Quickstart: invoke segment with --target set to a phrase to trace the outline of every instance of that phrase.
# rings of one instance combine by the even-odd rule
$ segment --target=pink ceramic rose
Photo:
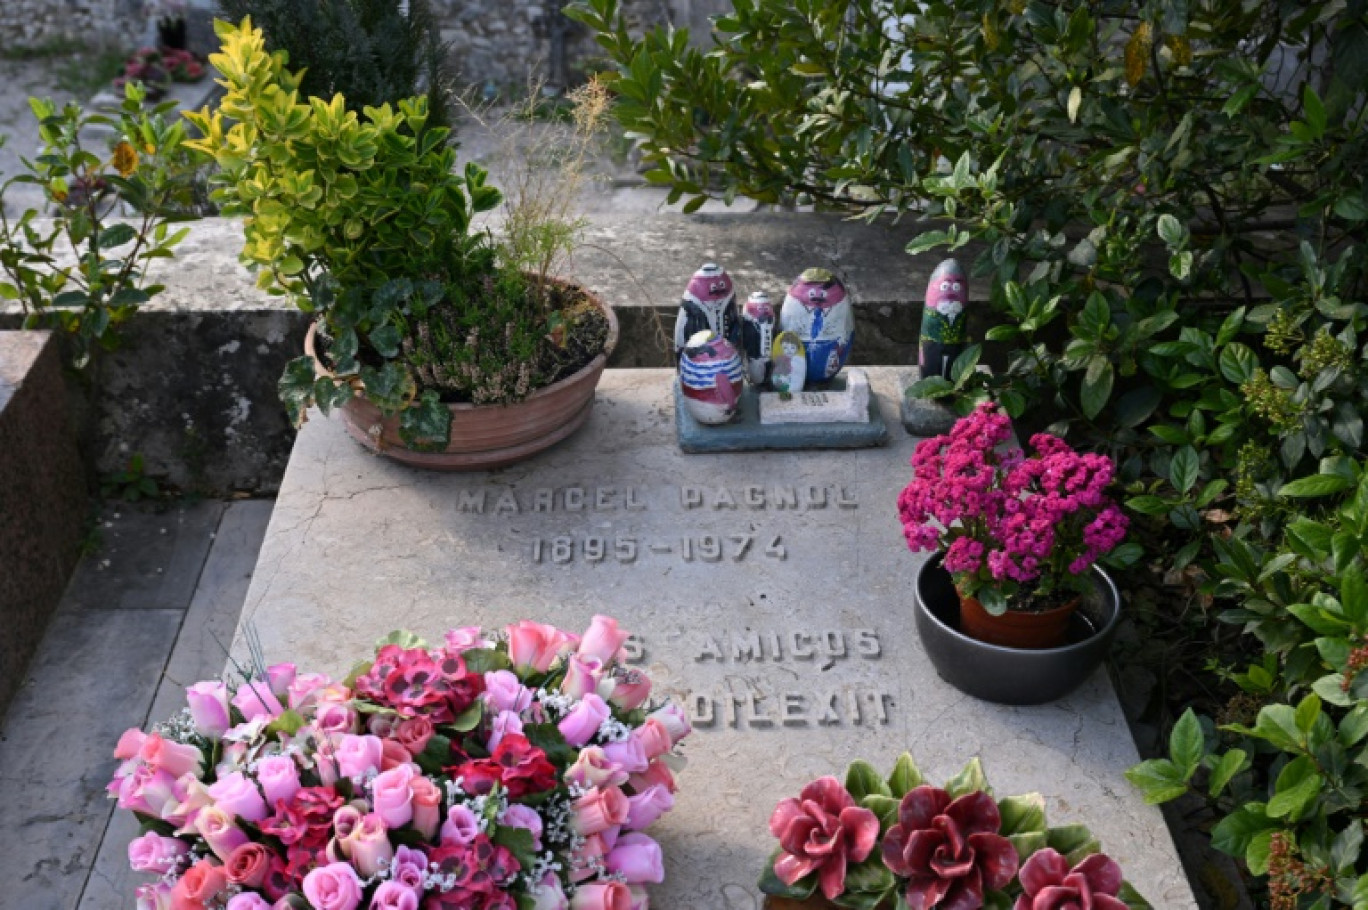
[[[847,868],[866,859],[876,844],[879,833],[879,821],[872,811],[856,806],[854,799],[836,778],[828,776],[809,783],[796,798],[788,798],[780,802],[772,814],[769,825],[771,832],[780,841],[781,855],[775,860],[774,871],[779,879],[790,886],[816,871],[821,892],[831,901],[843,893]]]
[[[924,784],[905,794],[899,807],[898,823],[886,832],[883,847],[884,864],[896,875],[907,879],[906,900],[911,907],[941,907],[947,910],[964,910],[981,906],[986,891],[1003,889],[1017,873],[1018,856],[1011,842],[998,833],[1001,820],[995,801],[982,791],[973,791],[953,800],[945,790]]]
[[[630,636],[628,632],[620,630],[615,619],[602,615],[595,615],[588,630],[584,634],[577,652],[581,657],[595,658],[602,664],[609,664]]]
[[[1021,868],[1019,878],[1024,893],[1017,898],[1013,910],[1122,910],[1126,910],[1126,904],[1117,897],[1123,881],[1122,871],[1116,862],[1104,854],[1094,854],[1085,858],[1071,869],[1063,856],[1053,849],[1047,847],[1031,855]]]
[[[348,863],[333,863],[311,870],[303,879],[303,891],[313,910],[354,910],[360,904],[362,889],[361,884],[354,869]]]

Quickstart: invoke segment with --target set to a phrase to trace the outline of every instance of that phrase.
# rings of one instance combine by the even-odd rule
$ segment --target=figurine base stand
[[[885,445],[889,438],[888,427],[880,413],[876,395],[869,395],[867,422],[851,422],[762,424],[760,420],[759,394],[749,384],[743,389],[737,416],[729,423],[720,425],[704,425],[695,420],[682,405],[680,387],[675,381],[673,393],[678,444],[682,451],[689,454],[775,450],[863,448]],[[845,376],[839,375],[829,383],[812,391],[844,392],[846,388]]]
[[[906,391],[921,378],[921,369],[914,365],[902,375],[899,385],[902,391],[900,402],[900,416],[902,424],[909,435],[920,437],[930,437],[948,433],[960,416],[940,399],[925,399],[909,397]],[[984,373],[990,373],[988,366],[980,365],[977,370]]]

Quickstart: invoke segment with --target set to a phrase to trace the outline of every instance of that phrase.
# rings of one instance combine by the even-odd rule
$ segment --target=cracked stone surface
[[[896,428],[886,449],[683,456],[674,444],[669,370],[608,370],[588,425],[565,443],[525,464],[490,473],[447,475],[416,472],[364,452],[336,422],[314,416],[298,438],[245,604],[234,648],[242,655],[244,623],[254,623],[268,657],[341,676],[389,630],[403,626],[435,640],[448,627],[476,623],[495,628],[525,616],[580,630],[596,612],[610,613],[639,636],[656,691],[685,703],[696,720],[675,810],[651,830],[666,849],[667,880],[653,892],[653,907],[758,910],[762,901],[754,883],[773,845],[766,822],[775,804],[818,775],[841,773],[858,756],[885,768],[909,749],[930,781],[941,783],[978,755],[999,795],[1040,791],[1053,824],[1087,823],[1155,907],[1196,907],[1160,812],[1146,805],[1121,775],[1138,757],[1110,681],[1101,670],[1070,698],[1037,708],[1004,707],[978,702],[938,679],[913,632],[911,586],[918,559],[905,546],[894,506],[915,440]],[[896,420],[900,387],[896,369],[869,369],[886,421]]]

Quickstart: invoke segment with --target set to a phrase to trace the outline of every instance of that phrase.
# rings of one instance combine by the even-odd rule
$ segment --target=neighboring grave
[[[1146,805],[1121,775],[1138,758],[1111,685],[1102,671],[1066,701],[1029,709],[979,703],[938,679],[917,640],[910,600],[918,559],[905,546],[895,508],[915,440],[894,426],[887,448],[685,456],[675,444],[671,398],[672,371],[610,370],[605,375],[591,421],[569,441],[525,464],[491,473],[448,475],[417,472],[369,454],[347,437],[340,423],[315,417],[298,437],[243,613],[259,632],[267,659],[341,675],[391,628],[406,627],[435,640],[449,627],[474,623],[497,628],[522,617],[579,630],[598,612],[612,614],[637,635],[630,648],[657,686],[688,709],[697,731],[686,743],[676,810],[651,829],[666,851],[667,881],[653,890],[653,905],[668,910],[759,910],[756,878],[774,844],[766,825],[775,804],[821,774],[842,775],[849,761],[862,756],[884,769],[909,749],[930,781],[941,783],[977,754],[1000,795],[1040,790],[1054,824],[1087,823],[1154,906],[1170,909],[1196,906],[1160,814]],[[897,415],[897,370],[872,367],[871,380],[887,421]],[[241,626],[234,652],[244,655]]]

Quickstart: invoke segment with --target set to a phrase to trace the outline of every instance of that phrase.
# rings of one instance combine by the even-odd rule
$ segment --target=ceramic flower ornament
[[[844,892],[846,873],[849,867],[862,862],[869,856],[877,842],[879,831],[878,819],[871,810],[859,807],[841,783],[828,775],[805,786],[798,798],[789,798],[780,802],[772,814],[769,825],[772,834],[779,839],[782,852],[774,865],[774,873],[789,886],[816,871],[820,889],[828,899],[834,899]]]
[[[947,910],[973,910],[983,905],[985,891],[1002,889],[1014,878],[1019,864],[1016,850],[1007,838],[997,833],[1002,819],[993,798],[979,790],[952,800],[945,790],[924,784],[906,794],[899,805],[898,823],[887,831],[882,847],[884,862],[891,872],[908,880],[905,896],[908,906],[914,910],[937,907]]]

